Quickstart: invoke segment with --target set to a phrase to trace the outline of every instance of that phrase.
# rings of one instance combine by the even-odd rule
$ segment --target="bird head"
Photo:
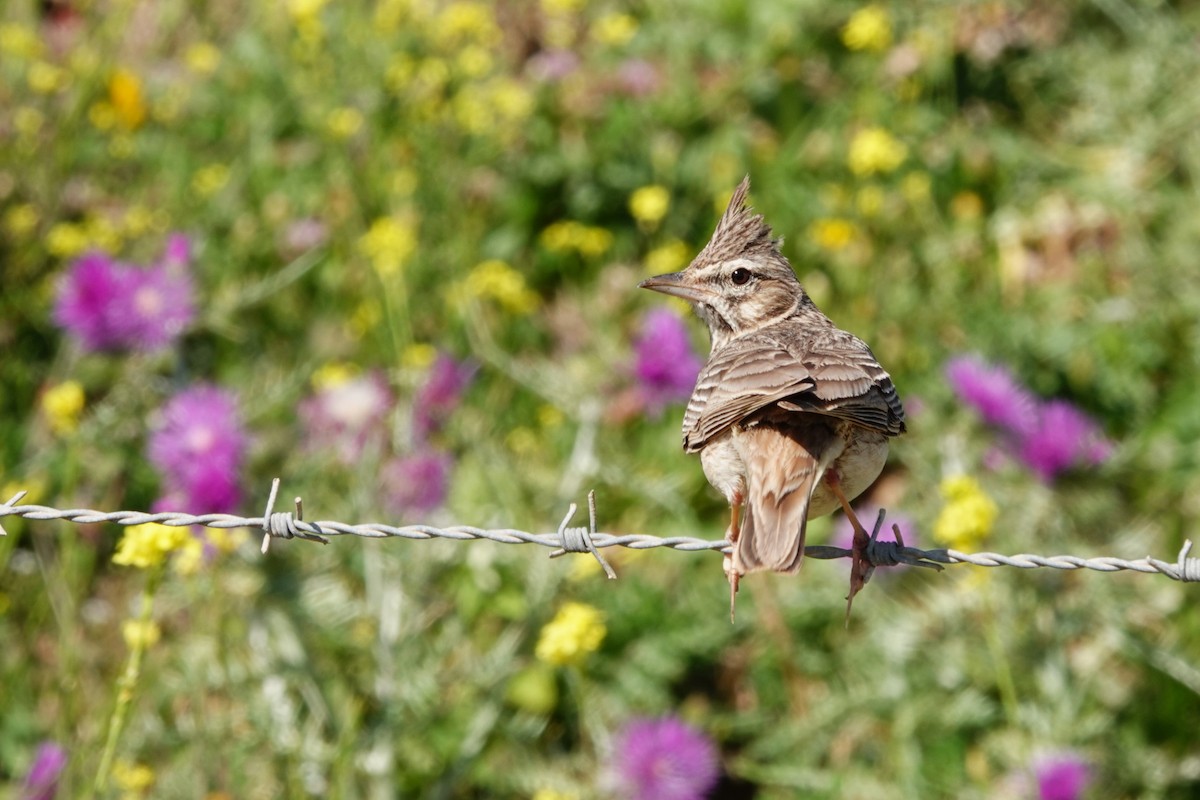
[[[792,315],[802,306],[811,303],[780,249],[781,240],[774,237],[769,226],[745,204],[750,182],[747,176],[737,187],[709,242],[683,271],[656,276],[642,281],[638,286],[688,300],[709,327],[714,350],[730,339],[752,332]]]

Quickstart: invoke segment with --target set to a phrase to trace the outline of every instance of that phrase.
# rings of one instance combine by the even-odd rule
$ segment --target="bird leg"
[[[733,547],[733,552],[724,556],[724,570],[731,587],[730,596],[731,609],[730,613],[731,623],[734,622],[735,604],[741,574],[736,565],[736,549],[740,534],[740,514],[743,501],[741,495],[735,493],[731,499],[731,520],[727,536]]]
[[[851,507],[840,485],[840,477],[836,471],[830,470],[826,475],[826,481],[841,506],[853,529],[853,536],[851,548],[851,563],[850,588],[847,600],[847,611],[846,618],[848,623],[854,597],[865,586],[874,568],[866,558],[866,551],[870,541],[870,535],[861,524]]]

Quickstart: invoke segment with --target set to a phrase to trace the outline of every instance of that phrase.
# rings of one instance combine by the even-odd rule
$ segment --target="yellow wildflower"
[[[29,67],[26,77],[30,89],[39,94],[50,94],[65,88],[69,79],[69,73],[60,67],[45,61],[35,61]]]
[[[527,286],[523,275],[505,262],[493,259],[478,264],[466,278],[465,289],[470,296],[493,299],[506,309],[515,314],[526,314],[536,309],[539,303],[539,296]]]
[[[143,794],[152,786],[155,780],[155,773],[150,767],[140,764],[135,764],[125,760],[117,760],[112,769],[112,778],[118,788],[128,793],[137,794]]]
[[[314,22],[329,0],[287,0],[286,4],[288,12],[295,23],[299,25]]]
[[[52,255],[61,258],[73,258],[89,248],[90,244],[82,228],[77,224],[61,222],[53,225],[47,233],[45,241],[46,250]]]
[[[348,139],[360,131],[364,123],[364,116],[359,110],[352,107],[340,107],[330,112],[326,119],[326,127],[335,138],[342,139]]]
[[[40,56],[43,51],[42,41],[36,32],[30,27],[15,23],[7,23],[0,26],[0,54],[17,58],[31,60]]]
[[[918,205],[928,200],[931,195],[932,182],[929,173],[918,171],[905,175],[900,184],[901,193],[909,204]]]
[[[144,622],[138,619],[127,619],[122,624],[122,636],[127,646],[131,649],[143,649],[153,646],[161,639],[161,630],[157,624],[151,620]]]
[[[860,9],[852,15],[842,30],[842,40],[845,46],[852,50],[883,51],[890,45],[892,40],[892,26],[890,17],[886,9],[877,4],[872,4]]]
[[[114,107],[106,101],[101,101],[92,104],[88,110],[88,118],[92,125],[98,130],[103,131],[107,131],[113,128],[117,123],[117,117]]]
[[[565,420],[565,416],[561,409],[554,405],[548,404],[543,404],[538,408],[537,415],[540,426],[547,429],[557,428],[562,425]]]
[[[490,82],[487,88],[491,98],[492,107],[503,120],[510,122],[521,122],[527,119],[534,109],[534,98],[530,91],[521,81],[508,77],[503,77]]]
[[[873,217],[879,214],[883,207],[886,198],[883,189],[877,185],[871,184],[859,189],[856,199],[856,205],[859,212],[863,217]]]
[[[85,398],[83,388],[77,381],[68,380],[48,389],[41,397],[41,407],[53,432],[59,435],[69,434],[78,427],[79,418],[84,408]]]
[[[221,59],[221,52],[216,46],[209,42],[197,42],[189,46],[185,52],[185,61],[189,69],[198,74],[211,75],[218,69]]]
[[[401,362],[403,366],[418,370],[425,370],[433,364],[437,356],[437,350],[433,345],[426,343],[414,343],[407,346],[401,355]]]
[[[536,657],[543,662],[557,666],[580,663],[591,653],[598,649],[606,634],[606,628],[600,611],[589,605],[576,602],[568,602],[561,608],[553,619],[542,628],[535,650]]]
[[[348,382],[360,373],[356,365],[346,362],[329,362],[316,369],[309,380],[314,390],[319,391],[335,388]]]
[[[670,195],[666,187],[659,185],[648,185],[635,190],[629,198],[629,209],[634,218],[640,223],[649,227],[655,227],[665,216],[670,206]]]
[[[370,260],[376,271],[383,277],[393,276],[400,270],[415,251],[417,244],[416,228],[410,218],[390,217],[377,218],[367,232],[359,239],[358,247]]]
[[[611,246],[612,233],[604,228],[589,226],[576,221],[559,221],[545,228],[540,236],[541,244],[550,252],[565,252],[573,250],[588,256],[600,256]]]
[[[907,158],[907,147],[882,128],[870,127],[857,132],[851,142],[848,157],[848,166],[855,175],[862,176],[878,173],[889,173],[898,168]]]
[[[943,480],[939,489],[946,502],[935,522],[933,534],[935,540],[957,550],[970,550],[988,535],[998,514],[997,506],[974,478],[967,476],[953,476]]]
[[[135,130],[143,124],[148,113],[144,98],[141,80],[135,73],[125,69],[118,69],[113,73],[108,86],[109,101],[115,111],[119,122],[126,130]]]
[[[841,218],[822,218],[813,222],[808,229],[808,235],[811,241],[821,248],[835,252],[843,249],[851,244],[855,238],[857,233],[856,226],[848,220]]]
[[[110,253],[119,250],[122,244],[122,238],[120,230],[108,217],[101,215],[89,215],[83,224],[83,232],[90,245]]]
[[[983,199],[976,193],[966,189],[955,194],[950,203],[950,212],[956,219],[964,221],[972,221],[981,217],[984,210]]]
[[[172,562],[173,567],[176,573],[185,576],[195,575],[204,564],[205,545],[203,540],[198,537],[192,536],[180,548]]]
[[[468,42],[487,44],[495,43],[499,39],[500,31],[490,10],[486,4],[467,0],[458,0],[447,5],[432,23],[434,40],[440,48],[447,49]]]
[[[149,207],[139,204],[135,204],[126,209],[121,218],[121,228],[124,234],[131,238],[139,238],[152,230],[155,222],[155,213]]]
[[[505,444],[512,453],[520,459],[527,460],[535,459],[541,449],[541,443],[536,433],[528,427],[518,426],[510,431],[505,438]]]
[[[592,29],[592,37],[601,44],[613,47],[618,47],[627,43],[636,33],[638,29],[638,22],[632,15],[625,13],[608,13],[596,20]]]
[[[644,259],[648,274],[654,275],[678,271],[688,263],[692,252],[685,243],[678,239],[673,239],[649,251]]]
[[[369,299],[360,303],[351,314],[347,326],[353,338],[360,339],[368,332],[373,330],[379,326],[382,316],[379,304]]]
[[[184,546],[191,537],[186,527],[178,526],[169,526],[158,523],[147,523],[127,528],[113,557],[113,562],[120,565],[131,566],[144,569],[161,564],[171,552]]]
[[[192,177],[191,186],[194,192],[204,198],[211,197],[223,189],[230,179],[230,170],[227,165],[219,163],[213,163],[200,168]]]
[[[31,106],[22,106],[15,110],[13,117],[14,127],[23,139],[31,140],[35,138],[41,130],[45,121],[45,117],[40,110]]]
[[[35,230],[39,221],[39,215],[36,208],[31,204],[25,203],[16,205],[7,210],[4,216],[4,229],[15,239],[25,238]]]
[[[468,78],[477,78],[490,72],[493,66],[493,58],[487,49],[481,46],[473,44],[462,49],[455,60],[455,65],[459,73]]]
[[[560,791],[555,789],[545,788],[540,788],[533,795],[532,800],[578,800],[579,796],[577,793]]]

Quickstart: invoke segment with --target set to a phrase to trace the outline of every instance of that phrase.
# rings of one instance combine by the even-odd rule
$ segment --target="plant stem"
[[[142,658],[147,645],[145,634],[133,637],[124,671],[117,683],[117,695],[99,768],[89,797],[95,797],[103,793],[107,787],[118,743],[128,719],[128,715],[140,673]],[[151,568],[144,585],[140,600],[141,605],[138,623],[143,632],[148,628],[152,615],[154,598],[163,574],[163,564]]]

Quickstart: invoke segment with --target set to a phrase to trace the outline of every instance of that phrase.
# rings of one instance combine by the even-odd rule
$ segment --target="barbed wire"
[[[728,540],[708,540],[690,537],[660,537],[642,534],[613,534],[597,531],[594,492],[589,493],[589,526],[572,528],[568,524],[578,508],[573,503],[555,532],[533,533],[512,529],[486,529],[470,526],[437,527],[428,525],[392,526],[380,523],[348,524],[336,521],[304,521],[301,497],[294,498],[295,512],[274,512],[280,480],[274,479],[263,517],[245,517],[229,514],[196,515],[174,512],[100,511],[88,509],[60,509],[39,505],[17,505],[27,492],[21,491],[0,506],[0,520],[10,516],[36,520],[63,520],[78,524],[112,523],[129,526],[155,522],[171,526],[202,526],[221,529],[249,527],[265,531],[261,551],[265,554],[272,538],[298,539],[327,543],[333,536],[348,535],[371,538],[486,540],[504,544],[534,544],[554,549],[551,558],[570,552],[593,554],[611,580],[617,576],[599,550],[616,546],[640,550],[660,547],[689,552],[710,551],[730,552],[732,546]],[[1111,557],[1045,556],[1021,553],[1012,556],[989,552],[970,554],[951,549],[922,549],[906,546],[895,527],[897,542],[878,539],[885,514],[881,510],[864,553],[869,568],[904,565],[941,570],[944,565],[969,564],[985,567],[1048,568],[1061,570],[1128,571],[1147,574],[1159,574],[1180,582],[1200,582],[1200,558],[1190,556],[1192,541],[1186,540],[1174,563],[1149,557],[1133,560]],[[827,545],[810,545],[805,548],[805,557],[823,560],[853,557],[851,549]],[[0,523],[0,535],[6,534]]]

